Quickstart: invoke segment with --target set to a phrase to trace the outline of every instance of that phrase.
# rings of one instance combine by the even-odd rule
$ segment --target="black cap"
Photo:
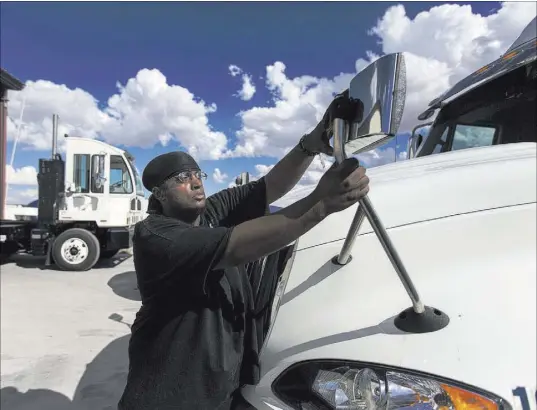
[[[175,174],[180,172],[192,170],[200,170],[199,166],[192,156],[183,151],[176,151],[163,154],[158,156],[149,162],[143,171],[142,180],[144,187],[149,191],[163,183],[166,179]]]

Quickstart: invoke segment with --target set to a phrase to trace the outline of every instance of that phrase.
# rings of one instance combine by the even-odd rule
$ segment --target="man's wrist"
[[[311,213],[316,222],[320,222],[324,220],[328,215],[327,214],[326,207],[325,207],[323,202],[318,200],[310,210]]]
[[[326,218],[327,214],[322,197],[322,196],[316,187],[312,192],[303,199],[307,208],[309,208],[310,212],[320,221]]]
[[[306,135],[302,136],[297,145],[296,148],[297,149],[308,156],[312,157],[318,154],[318,152],[314,149],[309,146],[309,144],[310,134],[304,134]]]

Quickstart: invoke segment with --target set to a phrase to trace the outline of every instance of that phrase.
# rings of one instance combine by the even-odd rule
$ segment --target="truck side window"
[[[115,194],[130,194],[133,192],[133,188],[130,174],[127,166],[122,157],[118,155],[111,155],[110,160],[110,165],[109,192]]]
[[[74,154],[74,170],[73,181],[75,185],[75,191],[78,193],[89,193],[90,185],[90,154]]]
[[[493,145],[496,128],[492,127],[472,125],[466,125],[458,124],[455,129],[451,151],[469,148],[487,146]]]
[[[92,169],[91,178],[91,193],[104,193],[104,173],[105,155],[92,155],[91,162],[91,171]]]

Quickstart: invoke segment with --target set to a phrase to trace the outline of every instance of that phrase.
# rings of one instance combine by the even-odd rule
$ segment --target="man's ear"
[[[155,197],[157,199],[161,202],[162,202],[166,200],[163,189],[159,187],[154,187],[151,192]]]

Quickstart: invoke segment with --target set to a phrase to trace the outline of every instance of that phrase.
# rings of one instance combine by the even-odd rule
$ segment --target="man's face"
[[[165,182],[164,202],[168,204],[166,205],[177,214],[184,213],[190,214],[194,212],[198,215],[205,209],[206,198],[202,180],[208,176],[201,171],[184,171],[173,176]]]

